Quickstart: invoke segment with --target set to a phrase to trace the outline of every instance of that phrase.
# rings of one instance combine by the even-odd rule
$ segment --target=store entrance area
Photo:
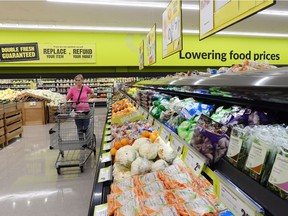
[[[17,138],[10,141],[9,145],[0,150],[0,203],[1,215],[10,216],[39,216],[61,216],[65,215],[74,216],[86,216],[88,213],[96,169],[96,164],[98,160],[104,124],[106,119],[107,107],[96,107],[95,112],[94,125],[97,142],[96,149],[96,155],[92,154],[89,158],[84,167],[83,174],[78,167],[65,168],[61,169],[61,175],[58,175],[54,165],[60,150],[49,150],[50,141],[49,130],[54,124],[39,125],[31,126],[23,126],[23,130],[22,138]]]

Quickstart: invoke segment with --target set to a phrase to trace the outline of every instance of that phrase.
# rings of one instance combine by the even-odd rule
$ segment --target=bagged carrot
[[[218,215],[218,213],[215,209],[205,198],[200,197],[195,199],[191,202],[188,202],[184,203],[184,207],[189,216],[196,216],[194,215],[201,216],[214,216]]]
[[[165,169],[158,172],[158,176],[162,181],[166,179],[168,175],[169,176],[172,176],[176,174],[182,173],[182,172],[178,165],[172,165],[165,168]]]
[[[143,208],[139,197],[135,197],[134,199],[130,200],[124,205],[118,208],[115,213],[115,216],[145,216],[147,215],[144,209]]]
[[[143,175],[135,176],[134,181],[137,186],[145,186],[155,181],[160,181],[156,172],[150,172],[152,173],[148,173]]]
[[[189,174],[190,173],[179,173],[172,176],[169,176],[165,179],[163,181],[164,184],[167,189],[176,189],[183,188],[192,187],[193,180],[191,178]]]
[[[168,201],[166,200],[165,195],[164,193],[159,193],[147,199],[143,202],[143,206],[147,214],[150,215],[159,212],[163,207],[168,205]]]
[[[128,190],[133,189],[131,188],[135,187],[133,178],[127,178],[125,179],[124,179],[120,181],[112,183],[110,187],[111,189],[111,193],[121,193]]]
[[[179,215],[175,207],[173,206],[165,206],[158,212],[150,215],[153,216],[179,216]]]
[[[138,196],[138,192],[136,188],[133,188],[133,189],[126,191],[124,191],[124,192],[120,194],[116,194],[114,197],[114,208],[116,209],[124,205],[131,200],[136,198]]]
[[[183,189],[177,189],[171,190],[171,192],[175,198],[177,203],[182,203],[189,202],[197,198],[198,196],[199,195],[190,188],[185,188]]]
[[[155,181],[150,184],[143,187],[140,187],[141,194],[140,195],[143,199],[144,200],[156,194],[164,191],[165,189],[165,188],[162,182],[160,181]]]
[[[116,194],[110,194],[107,196],[108,210],[108,215],[110,216],[114,215],[116,208],[114,206],[114,198]]]

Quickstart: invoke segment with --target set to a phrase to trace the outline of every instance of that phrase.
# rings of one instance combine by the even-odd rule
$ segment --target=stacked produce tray
[[[4,104],[4,118],[5,138],[5,142],[7,146],[8,144],[8,142],[12,139],[18,136],[22,136],[23,129],[22,114],[22,103],[17,102],[11,102],[13,103]]]
[[[1,144],[3,149],[5,142],[5,135],[4,120],[4,111],[3,104],[0,104],[0,146]]]

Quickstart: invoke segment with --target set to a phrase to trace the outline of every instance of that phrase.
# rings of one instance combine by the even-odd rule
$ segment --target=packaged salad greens
[[[243,170],[242,169],[244,165],[250,148],[251,142],[248,142],[252,139],[250,139],[251,135],[253,129],[249,127],[242,128],[239,126],[235,126],[232,130],[230,137],[229,145],[227,151],[226,158],[232,165],[241,170]]]
[[[280,197],[286,200],[288,200],[288,153],[288,144],[287,139],[283,139],[283,143],[279,149],[275,160],[272,168],[270,176],[268,180],[267,187],[268,188],[275,193]]]
[[[257,131],[255,132],[246,162],[243,171],[249,175],[249,176],[262,184],[266,184],[267,181],[269,176],[270,172],[275,156],[277,149],[274,145],[273,141],[273,137],[271,137],[271,133],[269,133],[269,129],[265,128],[263,130]]]

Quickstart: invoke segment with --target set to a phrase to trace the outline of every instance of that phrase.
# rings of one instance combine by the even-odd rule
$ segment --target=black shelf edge
[[[105,129],[105,125],[107,124],[104,124],[102,138],[99,152],[99,156],[97,159],[97,163],[95,175],[93,185],[92,193],[91,195],[89,208],[88,212],[88,216],[93,216],[94,214],[94,210],[96,205],[107,203],[107,196],[110,192],[110,186],[112,182],[113,181],[101,182],[103,183],[98,183],[98,181],[100,170],[101,169],[109,166],[113,164],[111,162],[101,163],[101,157],[103,146],[105,134],[104,135]],[[106,115],[106,121],[108,116],[108,111]],[[99,105],[97,102],[97,106]],[[105,105],[106,107],[106,102]]]
[[[282,199],[272,192],[236,168],[230,164],[230,163],[223,159],[221,159],[217,165],[216,169],[224,176],[231,181],[254,200],[265,209],[265,215],[281,216],[285,215],[288,211],[288,201]]]

